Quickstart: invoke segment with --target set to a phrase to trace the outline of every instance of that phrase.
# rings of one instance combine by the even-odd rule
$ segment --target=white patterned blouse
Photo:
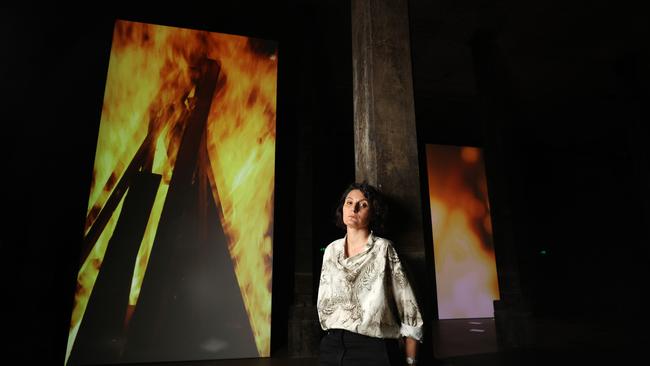
[[[372,337],[393,339],[403,337],[409,337],[421,342],[423,334],[423,320],[412,289],[402,267],[400,260],[391,241],[375,236],[371,233],[365,248],[362,252],[349,258],[345,256],[345,238],[339,239],[329,244],[325,250],[319,284],[317,307],[322,330],[335,329],[342,329]]]

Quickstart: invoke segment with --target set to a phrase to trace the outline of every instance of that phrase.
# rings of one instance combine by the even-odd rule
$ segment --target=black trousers
[[[403,365],[405,359],[399,348],[398,340],[394,339],[388,339],[376,338],[338,329],[329,330],[320,342],[320,353],[319,366],[392,366]]]

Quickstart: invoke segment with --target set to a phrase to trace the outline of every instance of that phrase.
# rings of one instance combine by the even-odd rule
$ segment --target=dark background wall
[[[516,2],[432,1],[410,1],[414,86],[419,143],[471,144],[485,148],[491,193],[498,191],[495,235],[510,236],[516,245],[523,290],[537,318],[617,320],[630,314],[643,314],[649,238],[648,159],[648,21],[640,10],[608,2],[570,3],[546,1],[524,6]],[[109,7],[74,16],[69,9],[3,9],[0,16],[2,54],[0,73],[2,122],[0,151],[3,218],[0,250],[3,315],[10,341],[8,351],[23,359],[55,364],[63,360],[100,116],[114,18],[118,18],[279,40],[273,336],[273,351],[286,347],[288,308],[293,301],[294,272],[319,274],[321,247],[342,234],[330,221],[339,194],[354,177],[350,23],[348,4],[335,1],[300,5],[255,3],[135,11]]]
[[[435,2],[411,1],[411,31],[417,120],[421,143],[467,144],[483,147],[486,153],[488,180],[495,223],[495,240],[514,240],[523,290],[536,317],[621,321],[626,314],[644,312],[643,278],[647,277],[649,211],[648,186],[648,116],[649,58],[647,17],[638,9],[607,1],[585,2],[548,1],[531,3],[439,0]]]

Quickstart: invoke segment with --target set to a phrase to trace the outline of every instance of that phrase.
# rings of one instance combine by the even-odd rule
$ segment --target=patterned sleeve
[[[409,337],[421,342],[423,337],[423,320],[412,288],[404,271],[400,260],[395,250],[392,245],[388,245],[388,263],[392,279],[392,289],[395,302],[401,324],[400,331],[401,335],[405,337]]]

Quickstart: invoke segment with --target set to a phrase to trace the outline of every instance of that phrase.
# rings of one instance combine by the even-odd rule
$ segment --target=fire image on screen
[[[234,35],[118,20],[114,27],[76,287],[65,360],[68,365],[266,357],[270,354],[271,288],[272,276],[277,71],[277,42]]]
[[[434,251],[436,284],[439,319],[489,318],[494,316],[493,300],[499,300],[499,293],[492,235],[492,227],[483,154],[481,148],[457,146],[427,144],[426,152],[429,199]]]

